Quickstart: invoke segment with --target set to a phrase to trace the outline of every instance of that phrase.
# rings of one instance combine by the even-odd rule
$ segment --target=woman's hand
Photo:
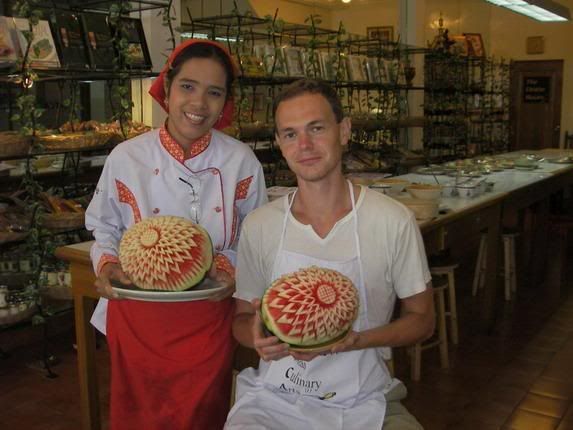
[[[209,278],[213,280],[222,286],[226,286],[223,290],[219,291],[209,298],[210,301],[220,301],[226,299],[230,297],[234,294],[235,290],[235,279],[231,277],[228,273],[222,270],[217,271],[215,264],[213,264],[207,276]]]
[[[255,350],[264,361],[278,360],[289,355],[288,345],[282,342],[275,336],[265,337],[262,328],[262,322],[260,316],[260,306],[261,302],[260,299],[254,299],[251,303],[256,314],[253,317],[252,332]]]
[[[118,263],[107,263],[102,268],[94,284],[98,293],[103,297],[109,299],[120,299],[120,296],[112,289],[111,280],[117,281],[127,286],[131,285],[132,282],[122,269]]]

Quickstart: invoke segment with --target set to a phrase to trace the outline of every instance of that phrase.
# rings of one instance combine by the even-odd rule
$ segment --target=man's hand
[[[341,342],[337,343],[330,348],[326,348],[323,350],[315,352],[310,352],[290,351],[290,353],[296,360],[309,361],[313,359],[318,356],[332,354],[342,352],[350,351],[356,349],[360,336],[358,332],[351,331]]]
[[[209,278],[215,281],[221,285],[225,285],[225,289],[218,292],[209,298],[210,301],[220,301],[230,297],[234,294],[235,290],[235,280],[226,272],[222,270],[217,271],[215,263],[213,264],[207,276]]]
[[[98,293],[103,297],[109,299],[120,299],[120,296],[112,289],[111,280],[119,281],[122,284],[128,286],[132,284],[132,282],[122,269],[118,263],[107,263],[102,268],[94,284]]]
[[[253,316],[252,333],[255,349],[261,358],[265,361],[278,360],[289,355],[288,345],[286,343],[282,343],[276,336],[265,337],[262,328],[262,322],[260,316],[260,311],[259,311],[261,302],[260,299],[253,299],[251,303],[256,314]]]
[[[358,343],[360,339],[360,334],[354,331],[350,331],[348,335],[344,339],[344,340],[336,344],[331,348],[330,352],[334,354],[335,353],[351,351],[357,349]]]

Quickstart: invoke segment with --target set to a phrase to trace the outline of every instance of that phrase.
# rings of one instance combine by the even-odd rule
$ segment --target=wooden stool
[[[411,372],[411,379],[419,382],[421,374],[421,357],[422,351],[439,345],[441,368],[449,368],[448,343],[447,339],[446,326],[445,295],[446,285],[433,287],[434,304],[436,308],[436,321],[437,339],[420,342],[410,348]]]
[[[516,293],[517,284],[516,279],[515,238],[519,235],[517,232],[507,231],[502,234],[504,266],[504,295],[506,301],[510,301],[512,294]],[[487,234],[482,234],[481,236],[472,288],[472,295],[475,296],[478,290],[483,288],[485,282],[487,255]]]
[[[454,272],[458,265],[454,263],[453,264],[433,266],[430,269],[431,274],[437,276],[446,276],[446,286],[448,298],[448,303],[445,309],[445,315],[449,318],[450,334],[450,338],[453,344],[457,345],[459,340],[458,331],[458,324],[457,309]]]

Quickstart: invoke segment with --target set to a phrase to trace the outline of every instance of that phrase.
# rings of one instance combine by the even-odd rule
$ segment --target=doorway
[[[549,60],[547,61],[516,61],[512,63],[511,78],[511,107],[512,129],[511,150],[554,148],[559,148],[562,91],[563,73],[563,60]]]

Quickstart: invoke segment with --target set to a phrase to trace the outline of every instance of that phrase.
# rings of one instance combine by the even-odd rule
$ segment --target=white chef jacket
[[[184,159],[183,149],[170,137],[166,128],[148,132],[118,145],[110,154],[105,164],[93,198],[86,212],[86,228],[93,232],[96,241],[90,252],[96,274],[104,263],[118,261],[119,242],[125,230],[138,221],[148,217],[166,215],[178,216],[191,219],[193,198],[190,186],[183,181],[198,185],[200,209],[199,223],[209,232],[215,252],[226,256],[231,264],[235,264],[238,235],[243,218],[252,210],[267,202],[265,182],[262,168],[252,151],[247,145],[216,130],[212,130],[204,139],[193,144],[190,158]],[[105,332],[105,307],[101,299],[91,321],[100,331]]]

